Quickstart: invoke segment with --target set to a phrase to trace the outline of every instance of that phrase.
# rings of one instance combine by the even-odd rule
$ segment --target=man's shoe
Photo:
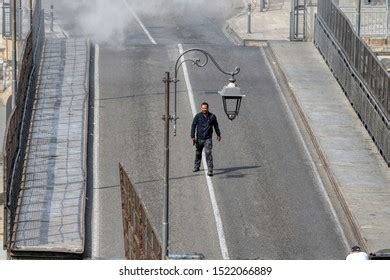
[[[193,170],[193,172],[198,172],[200,169],[198,167],[194,167]]]
[[[213,176],[213,171],[211,170],[210,169],[207,173],[208,176]]]

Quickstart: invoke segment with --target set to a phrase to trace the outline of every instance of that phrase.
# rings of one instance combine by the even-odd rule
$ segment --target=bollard
[[[267,11],[267,7],[266,7],[268,2],[266,1],[268,0],[260,0],[260,12],[265,12]]]
[[[252,4],[248,3],[248,12],[247,10],[248,18],[248,28],[247,33],[251,33],[251,5]]]
[[[50,7],[50,14],[51,18],[50,29],[51,32],[54,32],[54,7],[52,4]]]

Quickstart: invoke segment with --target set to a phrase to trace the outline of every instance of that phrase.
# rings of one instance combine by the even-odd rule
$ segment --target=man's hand
[[[193,144],[194,146],[196,143],[196,142],[195,138],[192,138]]]
[[[220,141],[221,141],[221,136],[217,136],[217,140]]]

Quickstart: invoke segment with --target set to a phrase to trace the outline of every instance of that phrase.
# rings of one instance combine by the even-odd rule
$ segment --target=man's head
[[[208,114],[209,111],[208,110],[209,106],[208,103],[204,102],[201,104],[201,110],[203,114]]]

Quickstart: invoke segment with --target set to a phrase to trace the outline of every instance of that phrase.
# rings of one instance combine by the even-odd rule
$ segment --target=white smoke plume
[[[126,31],[131,24],[138,24],[129,10],[125,2],[139,15],[154,16],[152,15],[164,16],[181,15],[185,14],[187,18],[195,17],[206,10],[208,14],[221,16],[232,11],[232,9],[243,3],[242,0],[235,0],[231,1],[225,0],[79,0],[75,1],[67,0],[43,0],[47,6],[51,4],[55,5],[55,12],[61,18],[69,22],[82,34],[89,37],[96,42],[101,42],[110,43],[115,45],[123,43],[126,37]]]

